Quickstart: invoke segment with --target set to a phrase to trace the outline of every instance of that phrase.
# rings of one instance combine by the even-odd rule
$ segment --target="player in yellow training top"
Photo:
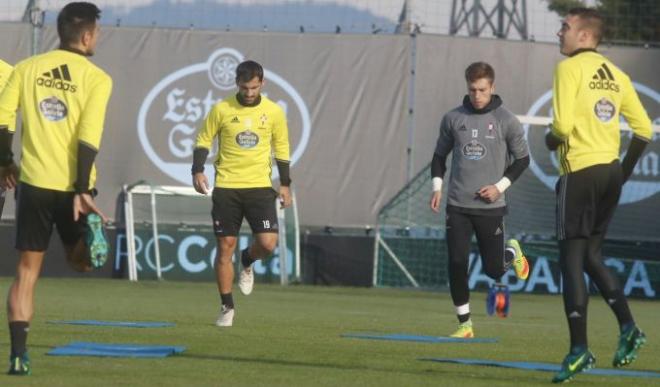
[[[13,70],[12,66],[0,59],[0,92],[2,91],[10,75]],[[0,218],[3,211],[5,199],[6,191],[3,187],[0,186]],[[12,123],[9,125],[13,125],[15,120],[11,119]]]
[[[20,254],[16,277],[8,293],[8,316],[11,341],[10,374],[25,375],[31,373],[26,347],[28,327],[34,311],[33,293],[54,224],[57,229],[66,251],[67,259],[75,269],[82,271],[101,266],[107,257],[108,245],[103,230],[104,216],[94,203],[93,195],[95,179],[94,161],[100,145],[106,108],[111,92],[112,82],[110,77],[87,59],[94,53],[99,33],[98,19],[101,11],[92,3],[69,3],[58,13],[57,24],[60,48],[28,59],[17,64],[0,97],[0,178],[3,187],[10,189],[16,186],[18,170],[13,160],[11,145],[14,129],[11,120],[19,107],[22,118],[20,176],[17,187],[16,246]]]
[[[216,137],[219,144],[218,156],[215,162],[216,175],[212,198],[213,203],[212,218],[218,246],[216,269],[218,288],[221,300],[221,311],[215,325],[223,327],[233,326],[234,304],[232,294],[232,285],[234,277],[232,259],[243,217],[248,220],[254,235],[254,242],[241,253],[242,270],[239,275],[239,288],[245,296],[252,292],[254,277],[252,265],[256,260],[265,258],[271,254],[277,244],[278,228],[275,201],[278,193],[273,190],[271,181],[272,157],[273,150],[280,177],[279,197],[284,208],[291,205],[289,166],[289,149],[288,130],[284,111],[280,106],[261,94],[264,83],[262,66],[254,61],[244,61],[236,68],[236,81],[238,93],[221,101],[212,108],[198,134],[192,169],[193,185],[197,192],[206,194],[210,188],[208,181],[203,172],[206,159]]]
[[[603,262],[602,245],[609,223],[617,206],[622,186],[630,176],[636,163],[652,136],[651,123],[627,75],[596,50],[603,33],[603,20],[595,9],[577,8],[569,11],[558,33],[561,53],[569,57],[558,64],[555,71],[553,93],[553,125],[546,138],[549,149],[557,151],[560,164],[560,176],[557,186],[557,235],[560,253],[564,305],[570,333],[570,351],[563,361],[560,372],[555,375],[553,382],[564,382],[579,372],[592,367],[596,361],[587,344],[587,313],[588,291],[584,278],[584,272],[589,275],[616,316],[620,327],[618,347],[614,355],[613,366],[618,367],[631,363],[636,357],[638,348],[647,340],[641,330],[636,326],[621,286],[616,276]],[[635,133],[623,160],[619,163],[620,141],[620,115],[624,116]]]

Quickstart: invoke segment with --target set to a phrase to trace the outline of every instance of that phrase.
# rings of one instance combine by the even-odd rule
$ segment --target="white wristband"
[[[503,177],[496,183],[495,184],[496,187],[500,193],[503,193],[506,189],[510,187],[512,183],[511,182],[508,177]]]
[[[433,192],[440,191],[442,190],[442,178],[438,177],[433,177],[432,180],[432,188]]]

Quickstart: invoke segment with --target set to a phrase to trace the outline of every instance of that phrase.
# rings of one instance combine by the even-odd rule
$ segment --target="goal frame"
[[[134,282],[138,281],[134,210],[134,195],[149,195],[150,201],[152,231],[157,279],[162,280],[161,258],[160,256],[157,207],[157,196],[166,196],[199,197],[203,195],[197,192],[191,186],[155,185],[142,180],[132,184],[123,184],[125,230],[127,250],[127,268],[129,281]],[[278,244],[280,279],[281,286],[289,283],[287,263],[287,255],[288,251],[286,237],[286,212],[279,204],[279,200],[276,200],[278,223]],[[300,231],[297,203],[295,192],[291,189],[292,199],[292,207],[294,242],[293,250],[295,270],[293,274],[295,280],[299,280],[301,275],[300,260]],[[206,196],[210,198],[212,190]]]

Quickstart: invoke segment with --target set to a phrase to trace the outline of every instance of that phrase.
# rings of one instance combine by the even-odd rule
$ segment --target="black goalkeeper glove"
[[[563,140],[562,140],[553,134],[551,130],[546,134],[545,139],[545,143],[547,148],[551,151],[555,151],[563,142]]]

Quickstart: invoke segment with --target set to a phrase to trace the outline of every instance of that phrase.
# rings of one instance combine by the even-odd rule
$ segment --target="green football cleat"
[[[513,265],[516,276],[520,279],[525,280],[528,278],[530,268],[529,263],[523,253],[519,243],[516,239],[510,239],[506,242],[506,246],[515,249],[515,256],[513,260]]]
[[[9,375],[13,375],[26,376],[31,374],[30,361],[26,352],[22,357],[16,356],[10,356],[10,367],[8,373]]]
[[[646,335],[635,325],[620,334],[617,350],[614,355],[613,364],[614,367],[621,367],[632,363],[637,357],[637,350],[643,346],[646,342]]]
[[[101,268],[105,263],[108,257],[109,245],[106,237],[102,218],[97,214],[91,213],[87,215],[87,230],[85,240],[90,258],[91,265],[95,268]]]
[[[474,338],[474,333],[471,319],[467,321],[459,324],[459,328],[453,333],[448,337],[455,338]]]
[[[562,362],[561,370],[553,377],[552,382],[555,383],[561,383],[569,381],[578,373],[593,368],[596,360],[593,354],[588,349],[577,354],[569,353]]]

